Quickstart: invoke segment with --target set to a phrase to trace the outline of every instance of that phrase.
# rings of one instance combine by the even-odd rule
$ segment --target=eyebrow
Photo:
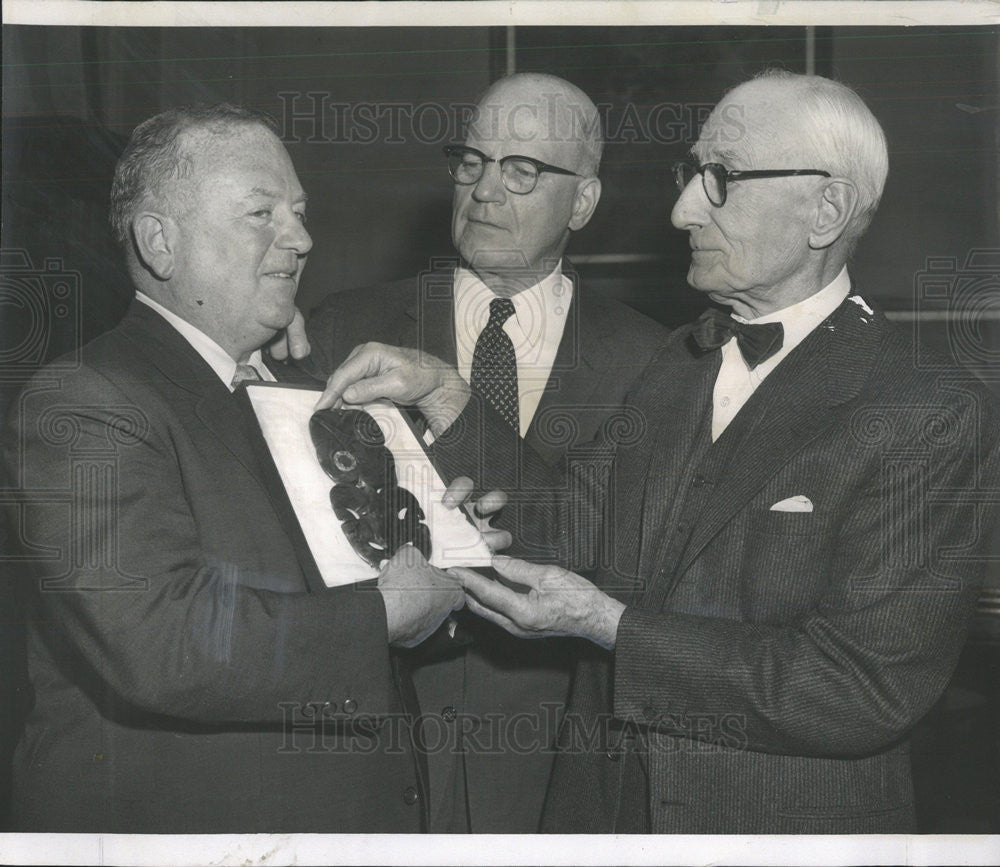
[[[731,164],[739,162],[739,154],[734,150],[727,148],[724,148],[713,151],[712,161]]]
[[[247,197],[255,196],[260,196],[273,199],[280,198],[279,194],[269,189],[262,187],[256,186],[252,188]],[[295,199],[295,203],[303,203],[308,201],[308,194],[303,190],[300,195]]]

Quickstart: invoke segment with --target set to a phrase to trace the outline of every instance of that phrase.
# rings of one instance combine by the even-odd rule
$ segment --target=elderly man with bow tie
[[[625,446],[611,429],[594,447],[595,465],[611,467],[597,494],[612,493],[600,557],[571,571],[497,556],[494,568],[525,593],[461,568],[469,608],[522,637],[573,635],[589,639],[592,651],[579,660],[545,808],[543,829],[564,832],[742,833],[891,833],[916,829],[907,734],[941,695],[958,657],[984,568],[1000,468],[1000,417],[991,394],[941,356],[933,371],[917,363],[912,340],[887,320],[847,271],[849,257],[877,208],[889,166],[884,133],[864,102],[847,87],[822,77],[768,72],[730,91],[710,116],[692,153],[698,163],[675,167],[680,194],[671,221],[691,236],[690,283],[731,312],[712,312],[673,333],[629,398],[645,430]],[[403,367],[392,349],[373,348],[334,375],[329,392],[355,400],[392,389],[383,374]],[[480,402],[453,400],[436,409],[438,420],[463,414],[448,449],[494,453],[504,428]],[[554,538],[573,538],[582,526],[551,510],[538,510]],[[412,393],[434,387],[435,368],[426,366],[406,384]],[[497,464],[486,483],[516,488],[519,480]]]

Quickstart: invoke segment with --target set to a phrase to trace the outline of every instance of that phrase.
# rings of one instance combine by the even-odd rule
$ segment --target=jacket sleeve
[[[201,538],[205,514],[196,512],[190,484],[171,433],[160,421],[170,408],[137,399],[138,389],[123,390],[98,373],[83,368],[62,388],[28,387],[4,439],[4,457],[10,479],[20,479],[24,504],[10,510],[10,525],[25,552],[39,610],[38,627],[59,663],[73,667],[114,701],[138,711],[208,724],[277,722],[287,718],[290,707],[335,719],[387,713],[394,704],[382,594],[371,586],[351,585],[319,593],[277,592],[252,585],[302,586],[294,556],[276,556],[269,562],[257,562],[252,554],[225,559],[207,554]],[[254,534],[291,549],[275,517],[255,501],[266,500],[261,492],[251,495],[233,483],[230,514],[211,515],[234,533]],[[232,484],[220,466],[216,485]],[[263,515],[260,526],[240,525]],[[272,570],[294,573],[290,575],[260,574]]]

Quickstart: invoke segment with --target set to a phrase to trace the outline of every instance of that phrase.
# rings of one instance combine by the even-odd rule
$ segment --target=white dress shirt
[[[213,370],[232,393],[233,389],[231,383],[236,371],[237,362],[213,340],[193,325],[166,308],[144,293],[136,291],[137,299],[151,308],[159,314],[184,337]],[[263,363],[261,351],[257,349],[250,356],[247,363],[254,367],[264,381],[274,382],[276,379]]]
[[[514,313],[503,326],[512,341],[516,357],[518,379],[520,435],[525,435],[540,402],[553,367],[568,316],[573,292],[572,281],[561,273],[561,261],[553,271],[541,281],[512,296]],[[471,371],[474,352],[479,335],[488,322],[490,302],[497,296],[470,270],[457,268],[454,278],[454,307],[458,371],[467,382],[471,381]]]
[[[713,391],[712,441],[715,442],[760,384],[794,348],[841,304],[850,292],[850,279],[845,266],[831,283],[818,292],[802,301],[778,311],[750,320],[734,315],[737,321],[754,325],[779,322],[783,325],[783,340],[781,349],[774,355],[750,371],[734,337],[721,347],[722,363]]]

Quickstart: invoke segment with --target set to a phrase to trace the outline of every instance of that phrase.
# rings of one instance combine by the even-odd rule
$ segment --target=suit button
[[[358,706],[356,701],[352,699],[346,699],[344,702],[343,709],[346,714],[352,714],[356,711]]]
[[[403,799],[404,803],[410,806],[415,805],[419,798],[417,790],[411,786],[407,786],[403,792]]]
[[[457,716],[457,711],[455,707],[451,706],[447,706],[441,710],[442,716],[444,720],[448,722],[452,722],[456,720]]]
[[[686,523],[681,523],[677,525],[676,530],[677,534],[684,534],[688,529]]]
[[[705,476],[701,474],[694,475],[692,482],[692,486],[697,487],[701,487],[706,484],[706,480]]]

